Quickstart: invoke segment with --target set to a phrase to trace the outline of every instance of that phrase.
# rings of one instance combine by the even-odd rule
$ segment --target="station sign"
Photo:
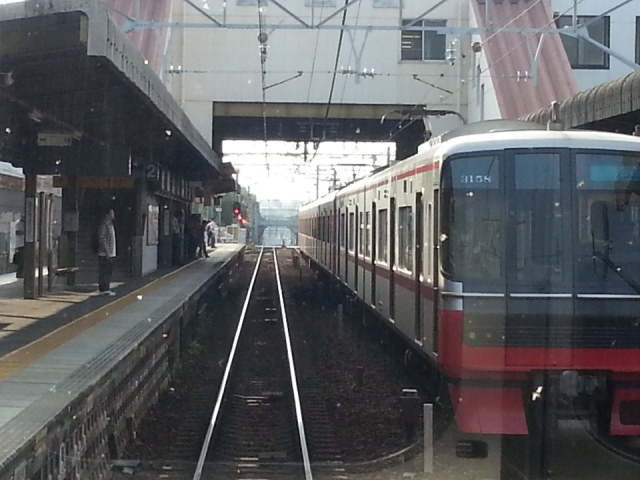
[[[37,140],[37,145],[44,147],[68,147],[72,146],[73,137],[71,134],[61,133],[44,132],[38,133]]]

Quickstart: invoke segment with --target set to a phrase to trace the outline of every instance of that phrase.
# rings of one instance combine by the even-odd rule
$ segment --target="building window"
[[[640,65],[640,17],[636,17],[636,23],[635,44],[635,63]]]
[[[412,29],[411,27],[442,27],[446,26],[446,20],[420,20],[412,24],[413,20],[403,20],[403,26],[413,24],[409,28],[401,30],[401,60],[444,60],[446,56],[446,35],[435,31]]]
[[[609,69],[609,55],[599,48],[583,39],[573,37],[566,35],[561,35],[562,40],[572,68],[577,69]],[[595,20],[598,17],[592,16],[578,16],[577,19],[578,24],[588,24],[586,27],[590,38],[608,47],[610,43],[610,18],[606,16]],[[556,18],[556,24],[559,29],[566,27],[570,27],[573,23],[573,16],[561,16]]]
[[[258,6],[259,4],[258,0],[237,0],[237,5],[240,6]],[[269,5],[268,4],[268,0],[261,0],[259,5],[265,6]]]
[[[388,226],[387,221],[387,210],[383,209],[378,212],[377,237],[377,255],[376,260],[380,262],[387,263],[388,260],[387,233]]]
[[[398,267],[407,271],[412,271],[413,267],[413,222],[412,207],[410,206],[399,208],[398,237]]]

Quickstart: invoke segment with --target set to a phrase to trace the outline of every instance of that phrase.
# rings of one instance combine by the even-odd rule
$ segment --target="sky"
[[[261,202],[277,200],[287,203],[306,203],[329,192],[332,188],[340,186],[367,175],[375,168],[386,165],[390,159],[395,159],[395,144],[387,142],[322,142],[315,146],[312,142],[306,142],[306,155],[304,142],[269,141],[266,145],[264,141],[234,141],[223,141],[223,161],[232,163],[238,172],[237,179],[241,186],[248,189]]]

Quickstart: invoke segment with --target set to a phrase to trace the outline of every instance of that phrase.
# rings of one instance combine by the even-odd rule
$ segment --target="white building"
[[[444,0],[428,2],[421,0],[201,0],[158,0],[152,5],[171,4],[148,15],[140,12],[136,22],[122,23],[135,33],[151,29],[164,40],[159,73],[204,137],[217,147],[214,117],[240,117],[379,118],[391,110],[406,110],[421,104],[431,109],[454,110],[470,121],[494,118],[515,118],[636,70],[639,57],[640,0]],[[121,1],[106,0],[122,10]],[[574,20],[584,27],[572,28]],[[128,14],[136,16],[130,5]],[[558,27],[568,34],[560,36]]]

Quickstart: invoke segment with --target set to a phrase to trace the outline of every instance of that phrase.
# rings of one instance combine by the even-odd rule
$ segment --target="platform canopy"
[[[224,177],[221,159],[196,129],[142,55],[118,28],[100,2],[83,0],[56,0],[0,5],[0,159],[39,174],[95,174],[120,176],[130,172],[132,163],[158,163],[178,173],[187,180],[213,181]]]
[[[557,104],[558,121],[566,128],[595,129],[629,134],[634,132],[636,125],[640,125],[640,72],[634,72],[613,81],[605,83],[579,93]],[[522,117],[522,120],[531,121],[543,124],[551,120],[553,108],[549,106]]]

